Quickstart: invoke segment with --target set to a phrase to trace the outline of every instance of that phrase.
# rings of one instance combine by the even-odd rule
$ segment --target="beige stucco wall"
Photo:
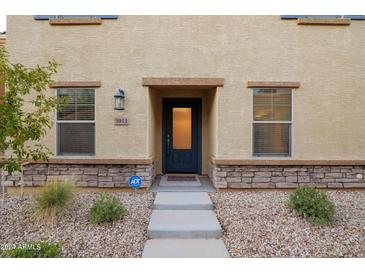
[[[223,77],[225,81],[224,87],[219,87],[213,98],[209,98],[205,104],[217,106],[207,117],[211,137],[203,161],[209,162],[207,157],[212,154],[221,159],[252,159],[252,117],[251,90],[246,87],[246,81],[300,81],[301,87],[294,92],[292,159],[364,159],[365,151],[365,76],[365,21],[352,21],[350,26],[298,26],[295,20],[280,20],[279,16],[121,16],[116,20],[104,20],[100,26],[50,26],[47,21],[36,21],[30,16],[8,16],[7,48],[13,61],[32,66],[46,63],[52,58],[62,65],[54,79],[61,81],[86,80],[102,80],[102,87],[96,90],[97,158],[125,157],[144,158],[154,155],[159,162],[160,152],[160,133],[151,125],[162,118],[153,110],[155,98],[149,94],[149,89],[141,85],[141,77]],[[113,95],[117,87],[122,87],[126,92],[126,111],[119,112],[113,110]],[[113,118],[120,113],[129,117],[130,125],[125,127],[114,126]],[[53,151],[55,147],[55,131],[51,130],[44,141]]]

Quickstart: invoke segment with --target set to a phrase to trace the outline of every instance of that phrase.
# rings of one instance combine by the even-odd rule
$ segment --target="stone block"
[[[298,182],[301,183],[306,182],[310,182],[310,177],[308,176],[298,176]]]
[[[16,181],[20,180],[20,176],[14,175],[10,175],[12,176],[8,176],[7,175],[6,180],[11,181]]]
[[[89,175],[97,175],[98,173],[98,168],[84,168],[83,171],[84,173],[82,174]]]
[[[222,177],[219,177],[213,176],[213,181],[218,182],[222,182],[222,181],[226,182],[226,178]]]
[[[65,171],[59,171],[59,174],[62,175],[67,175],[65,176],[70,175],[79,175],[83,174],[83,171],[81,170],[77,170],[71,171],[67,170]]]
[[[343,188],[343,184],[341,183],[328,183],[327,187],[330,188]]]
[[[271,180],[272,183],[281,183],[285,182],[286,178],[285,180],[285,177],[272,177]]]
[[[241,173],[242,177],[253,177],[254,176],[254,172],[245,172],[247,171]]]
[[[220,188],[227,188],[227,182],[225,181],[218,181],[220,182],[214,181],[216,182],[213,182],[215,187],[219,189]]]
[[[267,171],[274,172],[282,172],[283,170],[283,168],[279,167],[269,167],[268,166]]]
[[[106,187],[104,188],[114,187],[114,182],[110,181],[99,181],[98,186],[99,187]]]
[[[127,187],[129,186],[129,182],[126,180],[124,181],[115,181],[114,184],[115,187]],[[145,184],[145,182],[142,183]]]
[[[87,181],[87,186],[90,187],[97,187],[98,186],[98,182],[96,181]]]
[[[321,178],[321,183],[330,183],[335,182],[335,179],[329,178],[323,178],[322,180]]]
[[[284,172],[283,170],[282,175],[286,177],[289,176],[294,177],[292,176],[297,176],[297,172],[285,171]]]
[[[343,184],[344,188],[365,188],[365,183],[363,182],[359,183],[345,183]]]
[[[359,167],[361,168],[353,168],[352,171],[353,173],[357,173],[364,174],[365,170],[363,167]]]
[[[1,183],[5,186],[14,186],[14,181],[12,181],[6,180],[8,181],[4,181]]]
[[[113,181],[113,177],[107,176],[109,177],[99,177],[98,180],[100,182],[112,182]]]
[[[259,168],[257,167],[251,166],[247,166],[246,169],[246,171],[254,172],[258,172],[259,170]]]
[[[219,171],[218,172],[214,172],[214,175],[218,177],[226,177],[227,176],[227,172]]]
[[[139,176],[143,177],[144,176],[150,176],[150,173],[148,172],[137,172],[136,175]]]
[[[45,181],[33,181],[33,186],[43,186],[47,183]]]
[[[251,188],[252,188],[252,185],[251,184],[243,183],[228,183],[228,188],[244,189]]]
[[[223,167],[222,165],[222,171],[229,172],[233,172],[234,171],[234,167],[229,166],[227,167]]]
[[[112,176],[112,180],[115,182],[126,181],[129,179],[123,176]]]
[[[353,178],[341,178],[339,179],[335,179],[335,182],[342,183],[359,183],[359,180],[355,178],[351,179]]]
[[[271,183],[252,183],[252,188],[261,188],[259,189],[264,188],[262,189],[269,188],[275,188],[275,184]]]
[[[326,182],[318,182],[320,183],[315,183],[315,188],[320,188],[318,189],[327,188],[328,187],[328,183]]]
[[[319,178],[317,179],[324,178],[325,177],[324,173],[319,173],[321,172],[317,173],[313,173],[312,176],[314,178]]]
[[[282,170],[285,172],[292,172],[296,173],[298,170],[298,168],[296,167],[292,167],[288,168],[290,167],[286,167]]]
[[[271,181],[271,178],[269,177],[254,177],[252,181],[254,183],[267,183]]]
[[[241,183],[242,179],[241,181],[241,177],[227,177],[226,179],[227,183]]]
[[[79,181],[74,184],[78,187],[87,187],[88,186],[88,182],[84,181]]]
[[[287,176],[285,179],[286,182],[291,183],[297,183],[298,181],[298,177],[296,176]]]
[[[240,177],[241,176],[241,172],[227,172],[227,177]]]
[[[60,175],[60,171],[54,170],[49,170],[47,174],[48,175],[55,176],[56,175]]]
[[[81,180],[84,181],[96,181],[98,180],[98,176],[96,175],[82,175],[82,176]]]
[[[46,175],[33,175],[32,177],[33,181],[46,181],[47,178]]]
[[[319,166],[315,166],[313,170],[314,170],[315,173],[320,173],[331,172],[331,171],[330,167]]]
[[[276,183],[276,188],[281,188],[286,189],[297,188],[299,186],[298,183],[286,182],[284,183]]]
[[[255,178],[258,177],[271,177],[271,172],[264,172],[258,171],[260,172],[255,172]]]
[[[242,179],[242,183],[251,183],[252,182],[252,178],[250,177],[243,177]]]
[[[23,181],[24,186],[30,187],[28,186],[33,186],[33,181]]]
[[[338,172],[332,172],[328,173],[325,173],[325,178],[342,178],[342,173]]]
[[[302,182],[298,184],[300,185],[298,186],[307,186],[314,187],[317,185],[313,182],[308,183],[306,182]]]

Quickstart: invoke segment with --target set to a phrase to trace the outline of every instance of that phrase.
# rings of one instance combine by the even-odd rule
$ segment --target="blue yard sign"
[[[132,176],[131,178],[130,176],[129,183],[130,187],[134,189],[140,188],[142,185],[142,181],[141,177],[137,176]]]

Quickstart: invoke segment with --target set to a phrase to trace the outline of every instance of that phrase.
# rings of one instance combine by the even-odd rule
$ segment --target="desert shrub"
[[[61,243],[43,242],[30,242],[23,245],[9,248],[4,250],[1,257],[10,258],[57,258],[61,257],[60,253],[61,247]]]
[[[64,209],[66,205],[70,202],[73,197],[75,193],[75,187],[74,183],[65,181],[66,182],[58,181],[56,182],[51,182],[44,186],[39,195],[36,197],[37,211],[41,217],[54,217]]]
[[[91,223],[95,224],[99,224],[103,222],[113,222],[119,219],[126,214],[127,210],[125,206],[121,203],[119,199],[111,196],[106,193],[102,193],[93,204],[90,210],[90,219]]]
[[[332,222],[334,215],[335,207],[334,203],[330,200],[324,192],[318,191],[312,187],[306,186],[302,186],[304,187],[299,187],[290,195],[289,200],[289,207],[308,220],[312,223],[317,224],[324,224]]]

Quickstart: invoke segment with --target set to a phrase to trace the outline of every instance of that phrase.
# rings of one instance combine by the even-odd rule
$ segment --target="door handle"
[[[170,134],[167,134],[166,138],[166,142],[167,156],[171,155],[170,154]]]

